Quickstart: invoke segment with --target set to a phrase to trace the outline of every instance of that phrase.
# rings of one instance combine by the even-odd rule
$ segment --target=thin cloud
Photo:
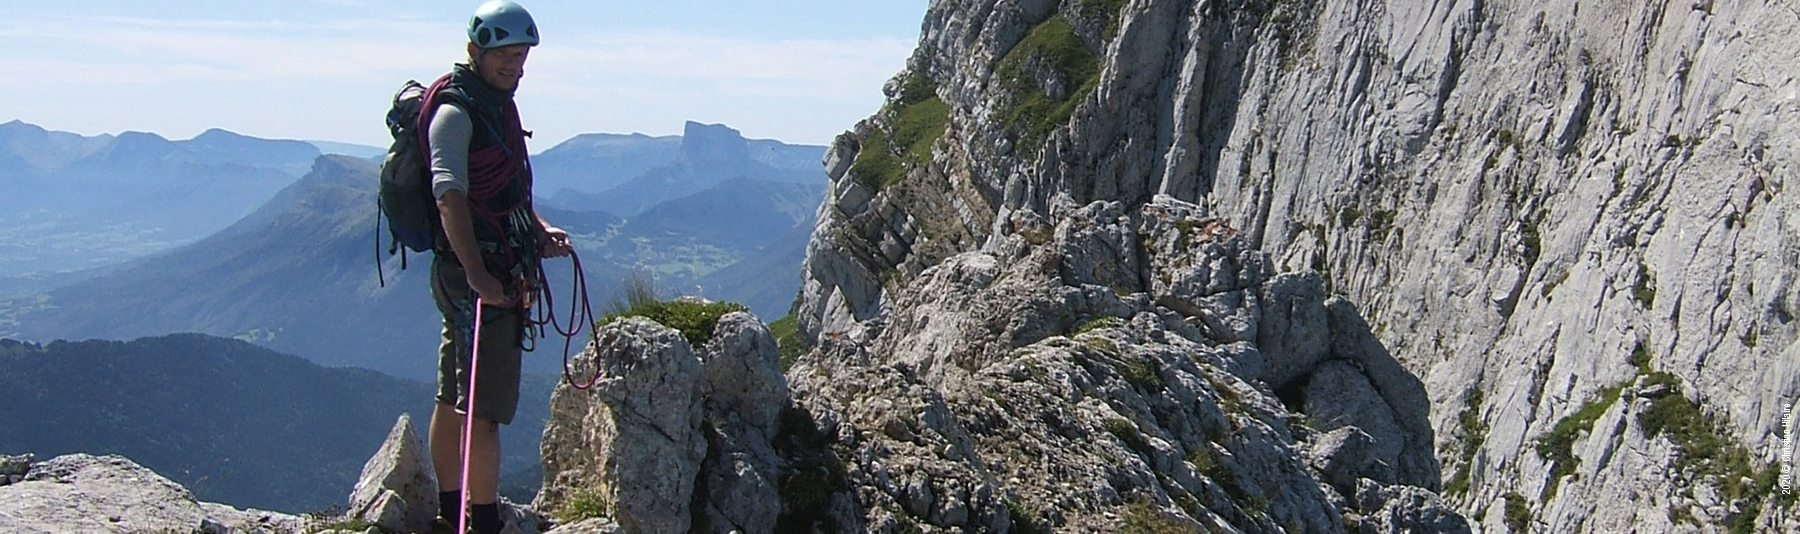
[[[378,128],[365,129],[403,79],[428,79],[464,56],[460,24],[362,18],[298,22],[259,20],[167,20],[113,17],[70,17],[56,20],[0,21],[0,40],[31,43],[54,38],[60,45],[10,59],[0,86],[30,96],[14,102],[25,107],[8,113],[0,103],[0,115],[88,117],[122,114],[71,103],[86,110],[52,111],[56,94],[86,94],[97,85],[163,96],[158,106],[180,129],[255,122],[270,133],[300,127],[291,135],[368,142],[386,134]],[[626,128],[655,132],[663,122],[676,129],[683,118],[728,122],[744,131],[815,142],[827,138],[879,107],[881,84],[901,68],[913,44],[895,37],[840,40],[721,37],[666,30],[568,35],[534,51],[521,101],[536,110],[556,109],[556,115],[533,115],[533,126],[554,140],[569,134]],[[244,117],[230,114],[216,104],[224,98],[255,102],[257,95],[280,94],[286,110],[313,109],[304,117]],[[169,129],[169,125],[132,123],[120,129]]]
[[[653,80],[671,84],[703,84],[722,94],[757,96],[860,97],[900,69],[912,45],[899,39],[883,38],[849,41],[809,40],[763,40],[701,36],[665,31],[583,37],[566,46],[546,47],[534,54],[534,71],[550,73],[542,82],[559,85],[594,85],[621,79]]]

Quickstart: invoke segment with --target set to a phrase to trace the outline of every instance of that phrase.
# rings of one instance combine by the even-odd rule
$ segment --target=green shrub
[[[1126,324],[1123,319],[1116,317],[1102,317],[1087,322],[1078,327],[1075,333],[1077,335],[1084,334],[1096,330],[1122,327]]]
[[[1574,413],[1559,420],[1550,433],[1539,438],[1535,448],[1539,457],[1552,463],[1552,472],[1550,481],[1543,490],[1541,501],[1547,502],[1554,497],[1562,478],[1573,473],[1580,464],[1580,460],[1572,455],[1572,447],[1579,434],[1592,431],[1595,421],[1617,402],[1624,385],[1620,384],[1601,390],[1597,398],[1586,403]]]
[[[1460,458],[1458,467],[1451,479],[1445,486],[1445,495],[1465,495],[1469,489],[1473,460],[1485,442],[1488,425],[1479,418],[1485,394],[1476,385],[1465,393],[1465,407],[1459,414],[1458,419],[1462,432]]]
[[[748,310],[743,305],[727,302],[704,303],[682,300],[640,302],[627,310],[607,315],[599,324],[604,325],[625,317],[643,317],[679,331],[692,347],[699,348],[708,342],[718,321],[724,314]]]
[[[558,512],[557,516],[560,522],[567,524],[595,518],[606,518],[611,516],[610,508],[603,498],[595,491],[580,491],[571,496]]]
[[[1125,516],[1125,525],[1122,532],[1126,534],[1187,534],[1191,532],[1187,527],[1168,518],[1155,506],[1148,500],[1140,500],[1128,505]]]
[[[796,315],[790,314],[769,325],[770,330],[779,347],[781,369],[786,373],[809,348],[806,339],[799,333]]]
[[[1656,294],[1653,276],[1646,265],[1640,262],[1638,272],[1638,277],[1633,290],[1633,296],[1644,308],[1648,309],[1653,307]]]
[[[1031,512],[1012,499],[1006,499],[1005,503],[1012,526],[1012,532],[1020,534],[1042,534],[1050,531],[1049,529],[1042,527]]]
[[[1132,450],[1148,459],[1154,451],[1135,426],[1130,421],[1120,418],[1109,418],[1103,424],[1104,428],[1111,434]]]
[[[1116,368],[1122,377],[1128,382],[1147,392],[1160,392],[1164,387],[1164,383],[1154,367],[1149,363],[1137,358],[1121,357],[1122,361]]]
[[[1529,503],[1524,497],[1514,492],[1510,492],[1504,495],[1505,507],[1504,520],[1508,528],[1509,532],[1521,534],[1529,532],[1529,528],[1533,518]]]
[[[1522,231],[1522,239],[1525,250],[1525,255],[1527,266],[1535,265],[1541,256],[1542,247],[1540,230],[1538,221],[1534,220],[1525,225]]]

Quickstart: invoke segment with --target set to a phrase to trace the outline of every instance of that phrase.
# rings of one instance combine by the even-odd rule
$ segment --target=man
[[[569,235],[541,220],[531,206],[531,171],[524,142],[525,136],[513,98],[532,47],[538,44],[538,31],[529,13],[515,2],[496,0],[480,5],[467,27],[469,63],[457,65],[429,89],[420,115],[442,226],[432,267],[432,295],[444,319],[439,360],[439,390],[429,432],[432,459],[440,490],[440,528],[457,524],[465,512],[475,533],[494,534],[503,528],[498,511],[499,425],[511,423],[518,402],[521,348],[525,330],[525,311],[538,289],[532,285],[539,257],[560,257],[570,253]],[[481,305],[475,406],[469,407],[469,377],[477,302]],[[468,455],[468,510],[462,510],[461,482],[464,453]],[[473,426],[468,451],[461,450],[465,425]]]

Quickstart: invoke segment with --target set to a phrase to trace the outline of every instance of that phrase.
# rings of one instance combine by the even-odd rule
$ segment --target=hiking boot
[[[426,534],[458,534],[456,525],[450,521],[441,517],[437,517],[426,532]]]

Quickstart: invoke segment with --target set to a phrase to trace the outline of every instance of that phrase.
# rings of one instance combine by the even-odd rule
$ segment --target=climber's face
[[[483,50],[470,43],[469,52],[476,71],[483,81],[494,88],[504,92],[515,92],[525,72],[524,68],[531,46],[522,44]]]

